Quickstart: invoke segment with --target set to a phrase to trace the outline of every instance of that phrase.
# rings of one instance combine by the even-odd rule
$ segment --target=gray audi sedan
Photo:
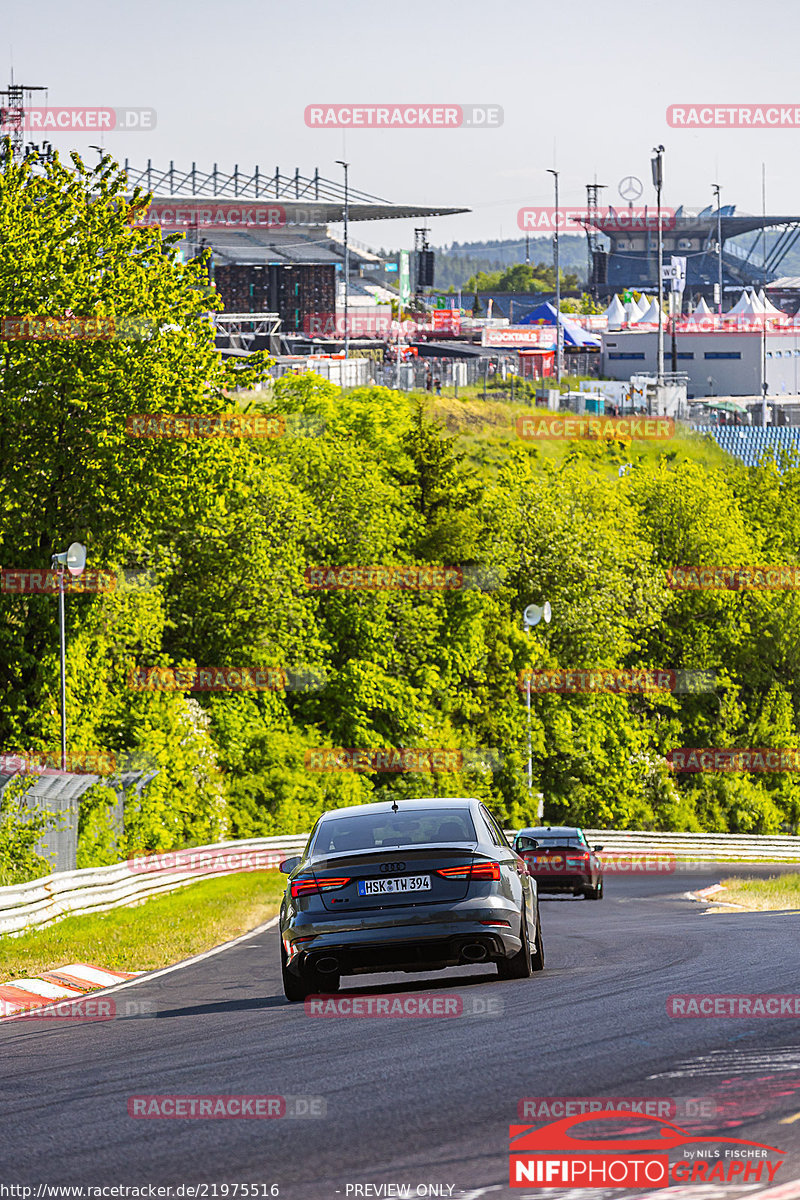
[[[341,976],[393,971],[419,972],[480,963],[495,962],[501,979],[526,978],[545,967],[536,884],[522,858],[511,849],[499,825],[480,801],[469,798],[435,798],[376,803],[325,812],[314,826],[302,856],[287,859],[280,866],[289,878],[280,913],[281,958],[284,990],[288,1001],[299,1001],[314,993],[337,991]]]

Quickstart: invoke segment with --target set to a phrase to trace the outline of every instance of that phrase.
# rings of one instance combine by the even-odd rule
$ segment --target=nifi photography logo
[[[634,1188],[647,1190],[691,1183],[708,1184],[728,1183],[746,1187],[771,1185],[780,1166],[785,1152],[765,1144],[718,1135],[706,1136],[693,1133],[661,1118],[636,1114],[636,1134],[631,1133],[631,1111],[617,1110],[601,1113],[583,1113],[538,1127],[510,1125],[510,1186],[556,1188]],[[591,1128],[591,1136],[572,1131],[581,1124]],[[619,1121],[625,1122],[629,1137],[619,1135]],[[669,1150],[682,1152],[670,1161]]]

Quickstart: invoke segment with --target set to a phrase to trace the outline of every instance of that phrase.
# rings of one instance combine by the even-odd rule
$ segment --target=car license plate
[[[416,892],[431,889],[431,879],[429,875],[418,875],[402,877],[359,881],[358,886],[358,892],[360,896]]]

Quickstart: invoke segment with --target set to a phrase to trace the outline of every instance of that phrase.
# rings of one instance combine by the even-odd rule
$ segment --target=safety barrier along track
[[[305,844],[307,835],[247,839],[220,843],[159,855],[137,858],[113,865],[58,873],[22,884],[0,887],[0,935],[16,934],[30,928],[47,925],[66,916],[100,912],[119,906],[127,905],[157,894],[167,892],[204,878],[244,871],[275,869],[282,859],[299,852]]]
[[[752,835],[705,833],[684,833],[653,831],[613,831],[594,829],[584,829],[585,836],[591,845],[603,844],[604,854],[640,853],[659,853],[700,861],[720,861],[728,859],[758,862],[800,862],[800,838],[786,835]]]
[[[303,849],[308,834],[222,842],[177,852],[134,859],[113,865],[58,873],[19,885],[0,887],[0,935],[12,935],[59,920],[65,916],[101,912],[119,906],[130,905],[153,895],[168,892],[204,878],[245,871],[275,869],[281,860]],[[700,861],[797,862],[800,868],[800,837],[585,829],[590,845],[603,844],[603,856],[659,854]]]

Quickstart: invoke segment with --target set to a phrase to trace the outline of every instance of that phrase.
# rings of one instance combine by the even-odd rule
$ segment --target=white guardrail
[[[52,874],[23,884],[0,887],[0,936],[14,936],[30,928],[46,926],[64,917],[105,911],[116,907],[135,904],[151,896],[173,890],[201,879],[239,872],[276,868],[281,860],[299,852],[304,847],[308,834],[228,841],[164,854],[139,857],[113,865]],[[603,856],[660,854],[707,862],[735,859],[754,862],[800,862],[800,837],[584,829],[589,845],[603,844]],[[517,831],[506,831],[511,837]]]
[[[642,831],[613,831],[585,828],[584,833],[590,845],[603,845],[603,854],[616,855],[622,853],[656,853],[700,861],[723,861],[728,859],[758,862],[800,862],[800,838],[786,835],[755,835]]]
[[[18,885],[0,886],[0,936],[18,934],[30,928],[45,926],[66,916],[101,912],[118,906],[131,905],[154,895],[170,891],[205,878],[240,872],[276,868],[282,859],[301,851],[307,840],[307,835],[256,838],[225,842],[163,854],[137,857],[112,865],[57,873]]]

